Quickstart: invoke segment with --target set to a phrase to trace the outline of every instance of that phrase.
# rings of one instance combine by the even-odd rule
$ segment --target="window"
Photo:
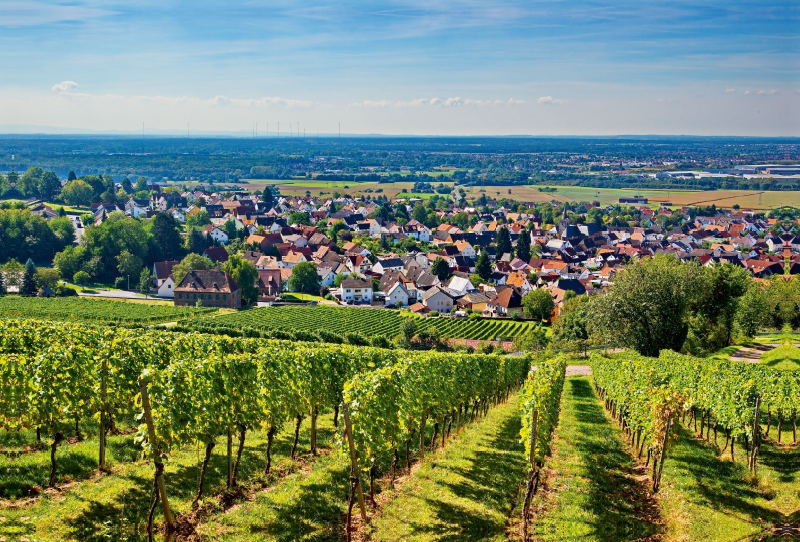
[[[219,294],[216,294],[216,300],[219,300]]]
[[[197,299],[197,294],[193,294],[193,299]]]
[[[222,298],[224,299],[222,300],[226,300],[227,298],[226,294],[223,294]]]

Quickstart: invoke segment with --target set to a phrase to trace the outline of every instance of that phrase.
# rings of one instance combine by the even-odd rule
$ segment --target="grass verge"
[[[661,529],[656,503],[647,496],[646,474],[637,469],[622,440],[620,430],[609,420],[587,377],[570,377],[566,381],[562,399],[562,413],[555,437],[553,455],[545,466],[544,489],[534,500],[534,525],[532,530],[537,541],[596,541],[657,540]]]
[[[399,481],[396,489],[386,491],[379,500],[388,502],[371,522],[370,541],[495,541],[506,540],[506,527],[509,514],[515,506],[521,484],[525,479],[526,469],[523,448],[519,441],[520,422],[519,415],[519,400],[516,396],[508,402],[491,409],[486,418],[462,430],[461,434],[444,448],[426,458],[410,475]]]

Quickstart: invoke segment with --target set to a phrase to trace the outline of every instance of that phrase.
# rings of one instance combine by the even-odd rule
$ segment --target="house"
[[[281,290],[281,273],[280,269],[273,268],[271,269],[259,269],[258,274],[259,276],[256,285],[259,291],[258,301],[270,301],[280,294]]]
[[[462,309],[470,309],[476,312],[482,313],[487,310],[487,303],[491,300],[487,296],[479,292],[471,292],[458,299],[457,306]]]
[[[238,284],[224,271],[213,269],[211,270],[190,270],[174,290],[174,305],[179,306],[195,306],[199,302],[202,306],[241,309],[241,290]]]
[[[372,267],[372,271],[379,274],[383,274],[390,270],[400,271],[404,271],[404,262],[398,257],[379,259]]]
[[[324,267],[316,266],[317,273],[320,277],[320,286],[329,288],[334,285],[336,274],[330,267]]]
[[[372,303],[373,294],[372,281],[352,278],[345,278],[340,285],[340,299],[346,303]]]
[[[440,312],[448,312],[454,307],[454,298],[445,290],[439,286],[434,286],[422,294],[422,303],[430,310]]]
[[[498,315],[509,316],[514,313],[521,313],[522,309],[521,303],[522,298],[516,289],[512,287],[505,287],[499,291],[494,298],[487,302],[487,310]]]
[[[229,240],[228,236],[225,231],[218,227],[212,224],[206,226],[203,230],[204,235],[208,236],[216,242],[226,244]]]
[[[448,285],[448,289],[450,294],[455,297],[459,297],[464,295],[469,292],[475,290],[475,288],[469,279],[463,277],[457,276],[453,276],[450,281]]]
[[[399,303],[402,306],[408,306],[410,297],[408,291],[402,282],[398,280],[391,286],[387,289],[385,296],[385,305],[393,307]]]
[[[166,260],[168,261],[156,262],[153,265],[153,277],[157,288],[159,288],[172,273],[174,266],[178,264],[179,262],[175,260]]]
[[[172,275],[170,275],[162,281],[158,288],[158,296],[164,298],[174,298],[174,279]]]
[[[290,252],[282,258],[281,265],[286,268],[290,269],[294,268],[297,264],[302,263],[308,261],[304,254],[297,252]]]

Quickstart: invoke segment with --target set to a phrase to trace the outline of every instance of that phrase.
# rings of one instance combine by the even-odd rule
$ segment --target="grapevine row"
[[[527,541],[528,533],[528,512],[532,498],[537,491],[540,477],[540,470],[544,463],[545,457],[549,455],[552,435],[558,422],[566,368],[566,356],[561,355],[548,359],[540,359],[536,368],[531,371],[522,389],[521,417],[522,427],[520,433],[525,449],[526,458],[530,461],[527,488],[523,508],[523,538]]]
[[[741,439],[750,469],[755,472],[759,445],[762,437],[761,424],[766,416],[768,434],[773,414],[778,418],[778,438],[780,438],[780,421],[796,416],[800,401],[800,371],[780,371],[761,365],[710,359],[706,360],[664,351],[658,359],[642,357],[629,352],[612,360],[593,353],[591,363],[596,385],[609,410],[626,432],[640,457],[647,447],[647,462],[653,460],[653,489],[658,490],[670,430],[679,415],[683,421],[688,416],[696,432],[699,418],[699,436],[710,440],[712,429],[716,443],[718,430],[724,430],[726,438],[722,451],[729,449],[733,460],[736,439]]]

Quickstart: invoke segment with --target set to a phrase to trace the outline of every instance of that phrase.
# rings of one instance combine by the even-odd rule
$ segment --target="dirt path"
[[[767,352],[779,346],[778,344],[767,344],[763,345],[757,345],[750,347],[743,347],[734,353],[729,358],[730,361],[735,361],[753,363],[759,363],[762,355]]]

